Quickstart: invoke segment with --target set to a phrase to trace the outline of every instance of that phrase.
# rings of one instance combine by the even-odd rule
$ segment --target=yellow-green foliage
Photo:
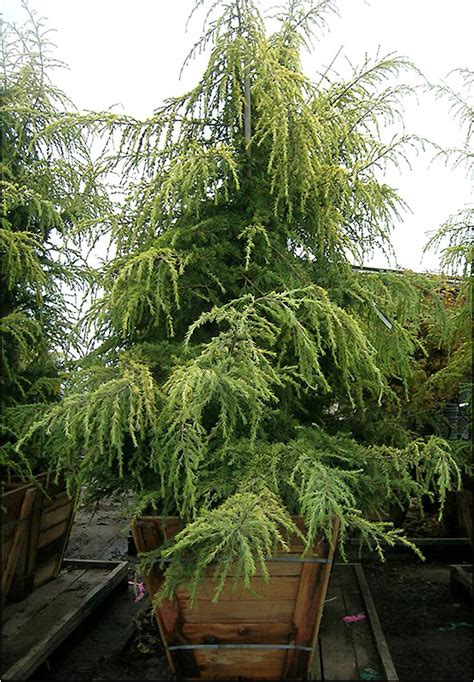
[[[0,443],[2,475],[23,473],[28,477],[35,468],[50,466],[47,454],[26,448],[21,460],[14,450],[15,440],[21,432],[21,407],[36,401],[54,402],[58,399],[64,361],[72,347],[71,330],[75,311],[66,293],[66,288],[80,285],[89,274],[79,254],[82,228],[87,225],[88,230],[109,204],[96,183],[96,174],[90,162],[85,133],[74,114],[67,114],[68,100],[49,80],[50,70],[60,64],[51,56],[49,43],[43,23],[23,2],[23,9],[27,19],[23,26],[1,22],[0,117],[2,128],[0,194],[0,244],[2,297],[0,309],[1,363],[2,367],[1,390],[2,421],[6,410],[16,405],[17,424],[2,423],[2,435]]]
[[[417,353],[424,353],[417,316],[424,299],[437,300],[434,290],[414,276],[370,275],[353,268],[350,258],[362,259],[379,245],[390,250],[387,236],[403,204],[394,189],[380,181],[380,171],[389,161],[399,166],[412,139],[403,134],[384,140],[384,124],[398,121],[405,86],[388,86],[388,78],[412,67],[395,55],[366,62],[347,81],[327,74],[316,84],[302,72],[299,53],[333,4],[290,0],[282,11],[276,32],[268,36],[256,1],[226,0],[212,3],[203,35],[193,52],[210,47],[209,62],[197,86],[181,97],[170,99],[144,122],[112,114],[82,121],[120,141],[103,166],[121,172],[125,196],[113,220],[112,237],[116,255],[100,274],[103,291],[87,317],[97,345],[65,382],[63,400],[30,426],[21,444],[43,439],[58,468],[97,496],[133,490],[138,494],[138,513],[149,507],[164,514],[180,514],[187,525],[163,551],[148,556],[145,563],[170,559],[164,593],[169,596],[178,585],[189,582],[194,592],[208,566],[215,565],[216,599],[232,565],[246,584],[277,546],[286,547],[282,530],[292,531],[291,513],[305,517],[307,547],[321,533],[331,537],[335,517],[341,523],[341,541],[354,529],[381,552],[382,542],[405,541],[388,523],[376,520],[386,505],[436,491],[443,505],[446,491],[459,483],[459,464],[442,440],[412,443],[409,429],[399,428],[406,440],[368,434],[374,418],[397,410],[410,385]]]

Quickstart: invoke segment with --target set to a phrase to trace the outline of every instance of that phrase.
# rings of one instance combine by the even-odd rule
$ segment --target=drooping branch
[[[244,67],[244,138],[246,153],[249,158],[250,156],[251,128],[251,102],[250,79],[250,75],[247,63]],[[236,5],[239,24],[239,32],[243,34],[243,25],[241,7],[241,0],[236,0]]]

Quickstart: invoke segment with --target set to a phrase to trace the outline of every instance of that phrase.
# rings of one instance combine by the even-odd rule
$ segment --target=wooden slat
[[[28,594],[32,588],[32,583],[34,576],[38,547],[38,541],[41,523],[41,514],[43,498],[42,490],[38,490],[32,511],[30,522],[28,550],[24,570],[24,574],[22,582],[19,588],[22,596]]]
[[[73,505],[70,500],[66,499],[60,506],[50,509],[49,507],[43,508],[41,516],[40,527],[40,534],[52,527],[56,526],[63,521],[68,520],[71,515]]]
[[[267,582],[262,578],[253,578],[250,584],[250,588],[256,595],[258,599],[295,600],[298,590],[299,576],[275,576],[272,580]],[[219,597],[219,601],[238,601],[249,598],[249,592],[243,585],[240,579],[235,586],[231,580],[226,583]],[[216,587],[216,583],[211,579],[207,578],[202,581],[196,598],[201,602],[212,601]],[[175,592],[178,600],[183,603],[189,598],[189,590],[180,589]]]
[[[294,629],[291,624],[287,622],[281,623],[267,623],[263,629],[260,622],[257,623],[247,622],[245,624],[231,623],[184,623],[182,626],[182,634],[187,642],[194,644],[221,643],[221,644],[238,642],[259,644],[264,643],[285,644],[289,643],[294,634]]]
[[[331,680],[351,680],[358,679],[355,653],[352,643],[349,626],[341,622],[341,617],[344,613],[342,584],[339,571],[335,570],[331,579],[331,598],[337,598],[327,602],[324,607],[320,633],[324,679]]]
[[[58,575],[60,571],[62,562],[70,537],[74,520],[75,514],[75,505],[71,502],[71,507],[68,519],[66,528],[62,536],[61,545],[57,553],[56,560],[56,575]]]
[[[286,656],[284,674],[289,678],[301,676],[310,671],[314,656],[323,608],[330,576],[331,564],[323,564],[305,563],[303,565],[293,617],[293,622],[296,628],[296,634],[294,644],[304,646],[309,646],[313,649],[313,653],[309,655],[296,649],[289,651]],[[325,552],[331,563],[334,555],[336,541],[338,534],[338,525],[336,521],[333,530],[333,543]],[[317,547],[320,552],[323,545],[327,546],[327,543],[320,542]]]
[[[54,554],[50,559],[41,564],[37,566],[34,576],[33,584],[35,589],[41,586],[50,580],[56,577],[57,558]]]
[[[289,562],[285,561],[279,562],[270,562],[270,561],[265,564],[270,577],[297,577],[301,575],[301,571],[304,564],[299,562]],[[209,578],[213,577],[215,569],[211,567],[206,573]],[[255,578],[262,578],[263,576],[261,569],[257,569],[255,573]],[[231,567],[228,573],[229,578],[234,578],[235,572]]]
[[[381,626],[369,588],[361,564],[355,564],[355,570],[365,605],[369,620],[376,643],[382,667],[387,680],[398,680],[398,676],[395,669]]]
[[[180,603],[182,618],[189,623],[205,623],[209,622],[236,623],[258,622],[263,623],[280,623],[287,620],[290,624],[294,608],[294,600],[286,600],[260,601],[248,599],[235,602],[219,602],[215,604],[211,602],[202,602],[196,607],[191,609],[184,604]]]
[[[165,651],[169,665],[173,673],[178,673],[179,667],[175,663],[168,649],[168,645],[175,642],[177,632],[178,618],[177,605],[164,599],[161,608],[155,611],[155,616],[163,643],[165,644]],[[134,541],[138,551],[143,552],[149,551],[156,546],[155,519],[149,522],[146,518],[132,524],[131,530]],[[163,577],[160,572],[157,570],[146,576],[146,580],[148,591],[152,599],[159,591],[162,583]],[[153,531],[150,538],[150,526]]]
[[[333,538],[328,550],[327,556],[329,563],[325,568],[320,588],[319,607],[317,608],[312,642],[312,652],[309,657],[308,662],[307,673],[311,670],[316,650],[320,627],[328,588],[333,566],[339,532],[340,524],[339,520],[335,518],[333,528]]]
[[[313,659],[310,672],[308,673],[307,678],[309,680],[323,680],[322,655],[321,648],[320,633],[318,636],[316,651],[313,657]]]
[[[285,652],[281,651],[252,651],[250,655],[249,651],[232,650],[197,650],[195,655],[200,673],[203,677],[224,680],[237,679],[237,672],[240,678],[253,680],[257,678],[261,679],[276,680],[280,678]]]
[[[73,573],[66,571],[57,578],[54,582],[50,582],[40,589],[33,592],[25,599],[20,603],[9,604],[4,607],[2,611],[2,637],[7,640],[12,637],[32,618],[35,613],[44,608],[45,604],[48,604],[61,598],[62,593],[72,588],[73,584],[82,578],[85,573],[85,569],[81,570],[75,570]]]
[[[465,487],[456,495],[460,518],[464,527],[468,534],[471,544],[473,543],[473,491]]]
[[[102,570],[101,575],[93,576],[92,580],[97,583],[84,594],[80,594],[80,590],[71,593],[65,598],[74,603],[72,607],[58,619],[44,612],[38,616],[44,620],[49,617],[50,624],[44,637],[30,648],[28,652],[18,660],[3,674],[2,679],[7,680],[25,680],[41,665],[65,638],[72,633],[75,629],[111,591],[127,577],[128,573],[127,562],[122,562],[117,565],[112,562],[113,569],[106,576]],[[35,630],[35,621],[30,619],[28,626],[30,630]],[[58,601],[53,601],[50,607],[58,609]],[[24,631],[22,636],[26,637],[27,633]]]
[[[29,529],[27,521],[33,505],[36,495],[36,489],[30,488],[26,491],[20,512],[20,518],[25,519],[24,521],[19,521],[16,528],[14,538],[2,576],[2,601],[7,597],[17,566],[23,546],[28,537],[28,533]]]
[[[350,625],[346,625],[339,620],[341,627],[345,627],[350,636],[355,657],[356,668],[354,679],[361,679],[361,674],[366,668],[375,669],[379,667],[379,663],[371,635],[370,626],[368,620]],[[351,614],[365,613],[366,607],[361,593],[359,584],[353,566],[340,566],[338,572],[341,586],[343,606],[341,615]]]
[[[78,568],[87,569],[110,569],[113,562],[109,560],[83,559],[77,559],[63,558],[62,565],[65,570],[80,569]]]
[[[43,513],[44,512],[49,512],[64,506],[73,503],[67,492],[63,487],[57,494],[50,496],[47,491],[43,492],[41,503]]]
[[[323,576],[323,565],[307,563],[303,565],[298,590],[297,598],[294,607],[292,618],[296,630],[296,634],[292,643],[300,645],[307,646],[311,644],[318,598],[320,597],[320,586]],[[306,667],[308,655],[298,650],[289,650],[286,655],[284,673],[286,677],[296,677],[302,666]],[[304,656],[304,662],[300,661]]]
[[[47,545],[58,538],[58,537],[62,537],[67,530],[69,525],[69,518],[61,520],[58,524],[51,526],[45,530],[41,531],[38,538],[37,548],[39,549]]]

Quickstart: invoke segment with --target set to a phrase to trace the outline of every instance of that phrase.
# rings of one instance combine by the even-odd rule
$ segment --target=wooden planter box
[[[466,531],[470,540],[471,544],[473,544],[473,521],[474,507],[473,498],[472,481],[469,488],[467,483],[461,491],[457,493],[457,498],[458,512],[460,520],[460,524]]]
[[[64,484],[51,483],[45,474],[37,478],[38,486],[22,482],[5,484],[1,500],[2,516],[2,601],[19,601],[35,589],[58,575],[73,521],[74,502],[67,494]]]
[[[317,542],[310,554],[302,558],[302,542],[295,538],[291,543],[291,552],[273,556],[267,561],[271,580],[266,584],[259,573],[253,580],[252,588],[257,592],[257,597],[240,587],[234,592],[231,583],[225,587],[218,602],[212,603],[213,585],[210,577],[204,581],[194,608],[190,608],[188,590],[178,590],[173,601],[165,600],[155,613],[170,666],[180,679],[265,680],[300,679],[310,671],[315,653],[320,622],[333,560],[335,540],[331,547],[325,539]],[[183,528],[178,517],[140,517],[131,528],[138,552],[147,552],[158,548],[165,537],[169,538]],[[158,592],[165,577],[158,567],[146,579],[151,598]],[[302,527],[302,519],[296,518],[298,525]]]

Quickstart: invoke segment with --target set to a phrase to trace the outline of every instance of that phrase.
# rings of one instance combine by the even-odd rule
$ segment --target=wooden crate
[[[121,584],[127,586],[128,578],[128,562],[80,560],[65,560],[61,575],[54,581],[42,586],[29,595],[20,603],[9,604],[2,610],[2,657],[1,680],[26,680],[109,594]]]
[[[182,679],[189,680],[203,679],[284,680],[301,678],[310,671],[316,650],[318,632],[334,554],[334,545],[322,540],[316,543],[311,553],[302,559],[303,546],[297,537],[291,540],[291,553],[271,557],[267,562],[271,580],[266,584],[258,572],[251,583],[258,597],[240,587],[235,591],[227,584],[217,604],[212,602],[213,585],[210,577],[204,580],[194,608],[190,607],[188,590],[178,590],[173,601],[165,600],[155,613],[171,669]],[[142,517],[131,527],[138,552],[147,552],[158,548],[165,538],[171,537],[181,529],[181,521],[175,517]],[[158,567],[147,578],[148,589],[152,597],[158,592],[165,577]],[[301,528],[302,518],[294,518]],[[336,524],[334,532],[336,538],[338,529]]]
[[[466,484],[461,491],[457,493],[457,500],[458,510],[461,526],[465,528],[472,545],[473,543],[473,517],[474,513],[473,490]]]
[[[37,485],[20,483],[7,484],[1,500],[2,514],[2,601],[17,601],[22,599],[34,589],[39,587],[58,575],[73,521],[74,501],[69,497],[63,484],[51,482],[45,474],[37,478]]]

